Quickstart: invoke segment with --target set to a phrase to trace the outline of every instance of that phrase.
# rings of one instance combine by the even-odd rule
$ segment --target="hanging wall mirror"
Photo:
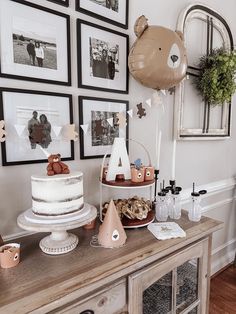
[[[214,49],[223,47],[225,49],[233,50],[234,46],[231,31],[226,21],[214,10],[205,6],[204,5],[190,5],[182,11],[178,19],[177,26],[177,30],[183,32],[188,58],[188,65],[187,78],[176,88],[175,97],[175,135],[177,139],[181,140],[222,139],[230,136],[231,102],[216,106],[212,106],[204,100],[197,90],[193,83],[196,78],[199,74],[198,64],[201,56],[208,54]]]

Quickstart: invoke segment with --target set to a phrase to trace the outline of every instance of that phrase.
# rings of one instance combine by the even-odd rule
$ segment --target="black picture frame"
[[[68,110],[67,114],[68,118],[67,124],[73,124],[73,110],[72,95],[70,94],[54,93],[43,91],[27,90],[23,89],[7,88],[0,88],[0,120],[5,120],[5,126],[6,132],[9,127],[12,131],[13,125],[8,126],[8,123],[4,118],[6,111],[4,107],[3,93],[13,93],[29,95],[37,95],[55,97],[60,97],[68,99]],[[28,164],[40,163],[49,162],[45,157],[41,159],[31,159],[16,161],[18,160],[10,161],[8,160],[7,147],[6,147],[8,139],[8,135],[6,135],[5,142],[1,142],[2,163],[2,166],[10,166]],[[70,155],[66,157],[62,156],[62,160],[66,161],[67,160],[74,160],[74,141],[69,141],[71,142],[67,144],[70,151]],[[56,151],[55,151],[49,153],[60,153],[62,152]],[[55,106],[51,106],[54,111],[56,110]],[[31,143],[27,137],[28,142],[27,145]],[[10,109],[9,103],[6,108]],[[63,115],[65,118],[64,112],[65,112],[63,109]],[[48,104],[44,107],[47,108]],[[17,133],[14,134],[17,136]],[[35,110],[38,108],[34,109]]]
[[[8,72],[3,72],[2,67],[3,69],[2,63],[3,58],[1,54],[0,59],[0,77],[12,79],[23,80],[43,83],[60,85],[71,86],[71,53],[70,30],[70,16],[66,14],[47,8],[39,5],[22,0],[7,0],[9,1],[17,3],[23,6],[26,6],[31,8],[35,10],[37,15],[37,10],[38,10],[58,16],[65,20],[65,28],[66,26],[65,32],[66,36],[65,49],[67,53],[67,59],[65,63],[66,68],[65,73],[65,80],[52,79],[46,78],[42,78],[38,77],[30,76],[19,74],[13,74]],[[1,39],[1,43],[3,46],[3,39]],[[14,62],[13,60],[13,64],[15,64]]]
[[[101,98],[84,96],[79,96],[79,124],[80,126],[84,124],[85,120],[85,110],[90,110],[90,108],[88,108],[88,104],[84,104],[85,101],[100,102],[100,104],[104,104],[107,103],[108,108],[106,110],[112,114],[117,113],[120,111],[116,109],[115,108],[116,104],[118,106],[122,104],[123,106],[122,111],[127,113],[126,114],[126,119],[127,123],[126,127],[122,129],[125,134],[126,141],[127,145],[127,151],[129,146],[128,144],[129,132],[129,116],[127,112],[129,109],[129,101],[125,100],[121,100],[105,98]],[[93,154],[89,154],[85,152],[86,139],[88,144],[88,141],[89,137],[92,137],[92,130],[91,119],[90,121],[90,135],[85,135],[85,134],[81,127],[79,128],[80,142],[80,159],[86,159],[103,158],[109,147],[109,145],[105,146],[103,146],[103,153]],[[110,157],[109,153],[107,156]],[[96,110],[96,106],[95,104],[95,108]],[[113,104],[113,106],[110,105]]]
[[[69,0],[64,0],[66,1],[60,0],[47,0],[49,1],[57,4],[60,5],[67,7],[69,7]]]
[[[129,90],[129,75],[128,64],[129,42],[129,36],[126,34],[83,20],[77,18],[77,54],[78,60],[77,64],[78,68],[78,87],[81,88],[95,90],[124,94],[128,94]],[[96,32],[100,32],[100,36],[107,33],[113,40],[118,39],[126,46],[121,48],[118,44],[119,53],[118,54],[120,58],[124,63],[124,64],[119,63],[120,68],[122,68],[122,71],[119,70],[119,75],[121,75],[120,84],[123,84],[123,87],[117,88],[118,84],[117,85],[116,79],[99,79],[100,86],[93,85],[92,80],[97,79],[97,77],[92,77],[91,72],[90,65],[88,64],[86,69],[86,62],[89,63],[91,62],[91,54],[89,59],[87,54],[83,59],[83,54],[88,53],[92,54],[91,47],[84,47],[82,42],[83,38],[82,29],[83,26],[91,28],[95,31],[91,33],[91,37],[92,36],[97,36],[93,34]],[[84,72],[87,76],[87,81],[91,79],[91,83],[85,81],[82,67],[85,68]],[[88,38],[92,39],[90,37],[90,33],[86,31],[85,34],[88,43]],[[119,55],[123,53],[123,58]],[[103,43],[105,41],[99,40]],[[114,87],[107,87],[109,85]],[[91,41],[89,43],[91,46]],[[109,49],[106,50],[109,51]]]
[[[76,8],[76,10],[87,15],[89,15],[103,21],[114,25],[120,27],[124,29],[128,29],[128,25],[129,9],[129,0],[124,0],[126,1],[125,8],[125,16],[124,23],[121,23],[107,17],[107,16],[99,14],[84,8],[81,4],[81,0],[75,0]]]

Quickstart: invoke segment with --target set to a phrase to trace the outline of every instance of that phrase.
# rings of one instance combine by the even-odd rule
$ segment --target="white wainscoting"
[[[197,187],[197,190],[203,190],[203,189],[207,190],[207,194],[203,195],[202,198],[206,198],[212,196],[213,196],[216,194],[228,191],[234,189],[236,185],[236,178],[230,178],[224,180],[218,181],[203,185]],[[190,202],[190,197],[192,190],[192,188],[190,188],[182,191],[181,194],[182,204],[185,204]],[[205,212],[205,208],[203,208],[203,212]]]
[[[227,242],[213,250],[212,249],[212,254],[211,273],[212,275],[216,273],[218,271],[234,261],[235,256],[236,252],[236,238],[233,238],[233,239]]]
[[[204,185],[197,187],[197,190],[206,189],[208,194],[202,195],[203,199],[211,198],[213,195],[221,194],[220,200],[215,201],[213,200],[210,204],[204,205],[201,212],[207,216],[207,213],[211,211],[211,217],[215,218],[214,215],[214,211],[222,210],[223,207],[228,206],[234,206],[234,211],[236,208],[234,202],[236,197],[234,191],[236,186],[236,182],[235,178],[230,178],[228,179],[214,182]],[[234,260],[236,249],[236,231],[235,236],[231,239],[224,243],[212,249],[212,274],[218,271]],[[189,207],[186,205],[190,205],[191,199],[190,195],[192,190],[191,188],[181,191],[181,198],[183,207]],[[3,237],[4,241],[13,241],[17,238],[32,234],[32,232],[22,231],[22,232],[15,234],[8,235]],[[231,191],[231,196],[229,197],[228,193],[224,193]],[[236,225],[236,221],[230,222],[234,225]]]
[[[207,190],[207,194],[203,195],[202,198],[207,200],[207,199],[219,194],[222,196],[216,201],[212,201],[208,204],[202,207],[202,214],[207,215],[211,211],[211,217],[217,219],[217,217],[213,217],[218,214],[216,213],[226,206],[233,206],[235,212],[236,211],[236,207],[234,203],[236,198],[235,192],[236,184],[236,178],[230,178],[225,180],[213,182],[208,184],[196,187],[198,191],[203,189]],[[233,262],[235,257],[236,249],[236,227],[235,228],[235,234],[233,238],[222,244],[213,248],[212,253],[212,258],[211,273],[212,275],[224,267]],[[190,194],[191,196],[192,188],[184,190],[181,194],[181,196],[183,207],[189,205],[191,201]],[[236,226],[236,221],[236,217],[235,220],[230,222],[234,226]],[[229,196],[227,192],[231,192],[231,196]],[[229,226],[225,226],[226,229]]]

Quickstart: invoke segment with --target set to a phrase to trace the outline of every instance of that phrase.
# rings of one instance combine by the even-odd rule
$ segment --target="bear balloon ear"
[[[148,28],[147,18],[143,15],[139,17],[136,21],[134,27],[134,31],[136,35],[138,38],[141,37],[141,36],[145,30],[146,29]]]
[[[177,30],[175,31],[182,41],[184,41],[184,36],[182,32]]]

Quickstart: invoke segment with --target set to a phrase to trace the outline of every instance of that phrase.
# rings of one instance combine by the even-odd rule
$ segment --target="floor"
[[[210,306],[209,314],[236,314],[236,267],[231,266],[219,274],[211,280]]]

